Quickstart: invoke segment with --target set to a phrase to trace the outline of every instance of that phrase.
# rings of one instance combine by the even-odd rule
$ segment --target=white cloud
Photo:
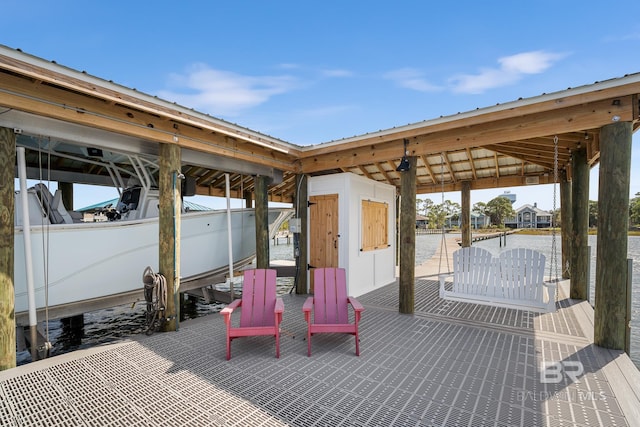
[[[441,90],[442,88],[430,83],[424,78],[424,74],[420,71],[413,68],[403,68],[389,72],[384,75],[385,78],[393,81],[401,87],[423,92],[432,92]]]
[[[351,71],[342,69],[325,69],[327,70],[322,70],[321,73],[324,77],[350,77],[354,75]]]
[[[281,63],[283,64],[279,64],[277,68],[286,69],[299,69],[302,67],[298,64],[294,63]]]
[[[172,74],[171,79],[171,86],[174,90],[159,91],[159,96],[187,107],[209,112],[213,115],[226,116],[235,116],[245,110],[267,102],[271,97],[291,91],[299,85],[296,78],[288,75],[276,76],[246,76],[226,71],[213,69],[203,64],[195,64],[184,74]]]
[[[531,51],[500,58],[498,60],[500,68],[489,68],[481,69],[478,74],[463,74],[453,77],[450,81],[453,91],[459,93],[466,93],[477,94],[482,93],[488,89],[505,86],[516,83],[525,75],[542,73],[549,68],[557,61],[565,57],[567,54],[553,53],[542,51]]]
[[[357,109],[357,107],[350,105],[335,105],[331,106],[327,106],[310,109],[303,110],[298,112],[299,115],[306,118],[315,118],[334,117]]]
[[[502,65],[502,69],[507,72],[526,74],[537,74],[542,72],[549,68],[556,61],[564,57],[566,55],[554,53],[549,53],[542,51],[534,51],[532,52],[526,52],[498,59],[498,62]]]
[[[632,32],[619,35],[608,36],[604,38],[604,42],[611,43],[623,42],[630,41],[640,40],[640,31],[636,30]]]

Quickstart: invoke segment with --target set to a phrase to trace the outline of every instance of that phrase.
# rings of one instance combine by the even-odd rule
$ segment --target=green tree
[[[561,211],[560,209],[556,209],[555,211],[553,210],[548,211],[551,213],[552,217],[552,224],[550,224],[554,227],[561,227],[562,224]]]
[[[485,213],[489,216],[493,225],[504,226],[504,220],[511,217],[515,217],[516,213],[513,208],[510,200],[502,196],[498,196],[490,201],[486,204],[486,209]]]
[[[479,217],[483,218],[481,223],[479,225],[477,221],[472,218],[472,222],[475,221],[474,223],[474,228],[479,226],[484,229],[486,225],[485,220],[487,214],[486,213],[486,203],[484,202],[478,202],[473,205],[473,206],[471,210],[471,213],[476,215]]]
[[[636,193],[634,198],[630,200],[629,211],[629,219],[630,225],[635,226],[640,226],[640,192]]]
[[[430,199],[421,199],[417,198],[416,201],[416,212],[421,215],[426,216],[429,210],[433,205],[433,201]]]
[[[453,202],[450,200],[445,200],[442,204],[442,205],[445,210],[446,211],[451,214],[456,212],[458,210],[459,212],[461,206],[457,203]]]
[[[461,208],[460,204],[453,202],[449,200],[445,200],[443,204],[443,208],[446,213],[447,216],[451,217],[452,221],[456,221],[459,219],[461,212]]]
[[[436,228],[441,228],[444,226],[447,215],[446,211],[443,204],[435,204],[428,210],[427,216],[429,223],[429,228],[433,229]]]
[[[486,213],[486,203],[482,202],[478,202],[474,204],[472,208],[472,213],[474,213],[478,215],[485,215]]]
[[[435,204],[429,200],[430,204],[427,209],[425,216],[428,218],[429,224],[429,228],[441,228],[445,226],[447,218],[451,217],[455,222],[460,215],[461,209],[460,204],[447,200],[440,204]]]
[[[588,216],[589,214],[588,225],[590,227],[597,227],[598,223],[598,202],[589,200],[588,209]]]

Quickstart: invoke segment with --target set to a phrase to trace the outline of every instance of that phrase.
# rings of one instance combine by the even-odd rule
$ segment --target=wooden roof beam
[[[391,177],[389,175],[385,169],[384,169],[380,163],[375,163],[375,165],[379,171],[384,177],[388,183],[388,184],[392,185],[396,185],[394,183],[395,180]],[[394,170],[395,172],[395,167]]]
[[[219,133],[184,125],[175,130],[174,123],[153,112],[134,110],[135,106],[124,106],[121,102],[111,106],[103,100],[87,94],[58,89],[49,85],[43,85],[36,91],[22,79],[14,76],[3,75],[0,104],[2,106],[62,121],[118,133],[156,143],[178,144],[182,147],[219,155],[249,161],[258,162],[283,170],[292,170],[296,168],[295,157],[291,154],[282,153]]]
[[[421,155],[420,158],[424,164],[427,171],[433,183],[434,184],[438,183],[437,182],[435,178],[435,175],[429,162],[426,155]]]
[[[268,193],[273,194],[280,194],[293,193],[295,186],[295,180],[293,179],[288,180],[283,177],[282,182],[274,186],[269,187]]]
[[[444,152],[441,155],[444,160],[446,168],[453,183],[457,183],[456,182],[455,174],[453,170],[447,154],[448,153]]]
[[[39,58],[28,58],[29,62],[10,56],[12,52],[6,54],[0,54],[0,69],[4,69],[24,78],[43,82],[42,86],[47,85],[60,89],[104,100],[110,103],[122,104],[132,108],[156,114],[163,116],[181,123],[190,123],[197,126],[216,130],[220,133],[234,136],[245,141],[271,149],[280,150],[286,145],[269,137],[247,129],[237,127],[204,114],[194,112],[177,105],[137,91],[119,86],[105,80],[74,70],[49,63]],[[285,148],[295,157],[298,155],[296,146],[289,146]]]
[[[470,168],[472,172],[473,179],[476,179],[477,177],[474,159],[470,148],[466,147],[465,150],[468,157],[468,161],[470,165]]]
[[[528,186],[526,183],[526,176],[514,175],[516,176],[505,176],[498,178],[493,177],[489,178],[481,178],[471,182],[471,190],[489,189],[513,187]],[[426,185],[421,185],[417,187],[417,194],[430,194],[443,192],[457,192],[462,190],[462,180],[455,183],[451,183]],[[552,174],[542,174],[537,176],[540,184],[553,184],[553,178]]]
[[[368,171],[365,166],[361,165],[359,165],[358,168],[364,175],[366,177],[373,180],[373,178],[371,174]]]
[[[543,111],[531,116],[520,116],[507,120],[493,121],[463,128],[461,120],[460,127],[440,132],[433,132],[425,128],[422,135],[412,138],[407,148],[411,156],[430,155],[444,151],[478,147],[517,140],[591,129],[610,123],[613,115],[619,116],[621,121],[631,121],[630,95],[626,101],[614,106],[607,100],[591,104],[574,106],[559,110]],[[348,167],[400,158],[400,140],[393,141],[347,149],[348,147],[333,145],[328,152],[310,151],[301,153],[301,168],[304,174],[339,167]]]
[[[529,150],[524,148],[500,146],[497,146],[493,148],[494,153],[499,153],[519,160],[542,159],[553,160],[553,151],[533,150]]]

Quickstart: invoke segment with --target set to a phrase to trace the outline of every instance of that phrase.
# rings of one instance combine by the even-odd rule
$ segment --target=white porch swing
[[[459,249],[453,253],[453,273],[439,274],[440,289],[439,294],[442,299],[539,312],[555,312],[556,308],[558,274],[557,261],[555,220],[552,215],[552,239],[549,280],[545,282],[545,268],[546,256],[540,252],[529,248],[516,248],[502,252],[498,257],[494,257],[488,250],[472,246]],[[555,214],[556,208],[556,190],[558,179],[558,137],[554,136],[554,175],[553,208]],[[443,227],[442,240],[446,252],[446,245]],[[555,271],[555,279],[550,278]]]

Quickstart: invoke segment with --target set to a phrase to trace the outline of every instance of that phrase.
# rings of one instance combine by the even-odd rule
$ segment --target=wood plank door
[[[328,195],[309,196],[310,205],[309,210],[310,256],[309,260],[310,268],[329,267],[338,267],[339,242],[338,215],[338,194],[328,194]],[[314,290],[313,275],[313,271],[311,271],[310,278],[310,291],[312,294]]]

